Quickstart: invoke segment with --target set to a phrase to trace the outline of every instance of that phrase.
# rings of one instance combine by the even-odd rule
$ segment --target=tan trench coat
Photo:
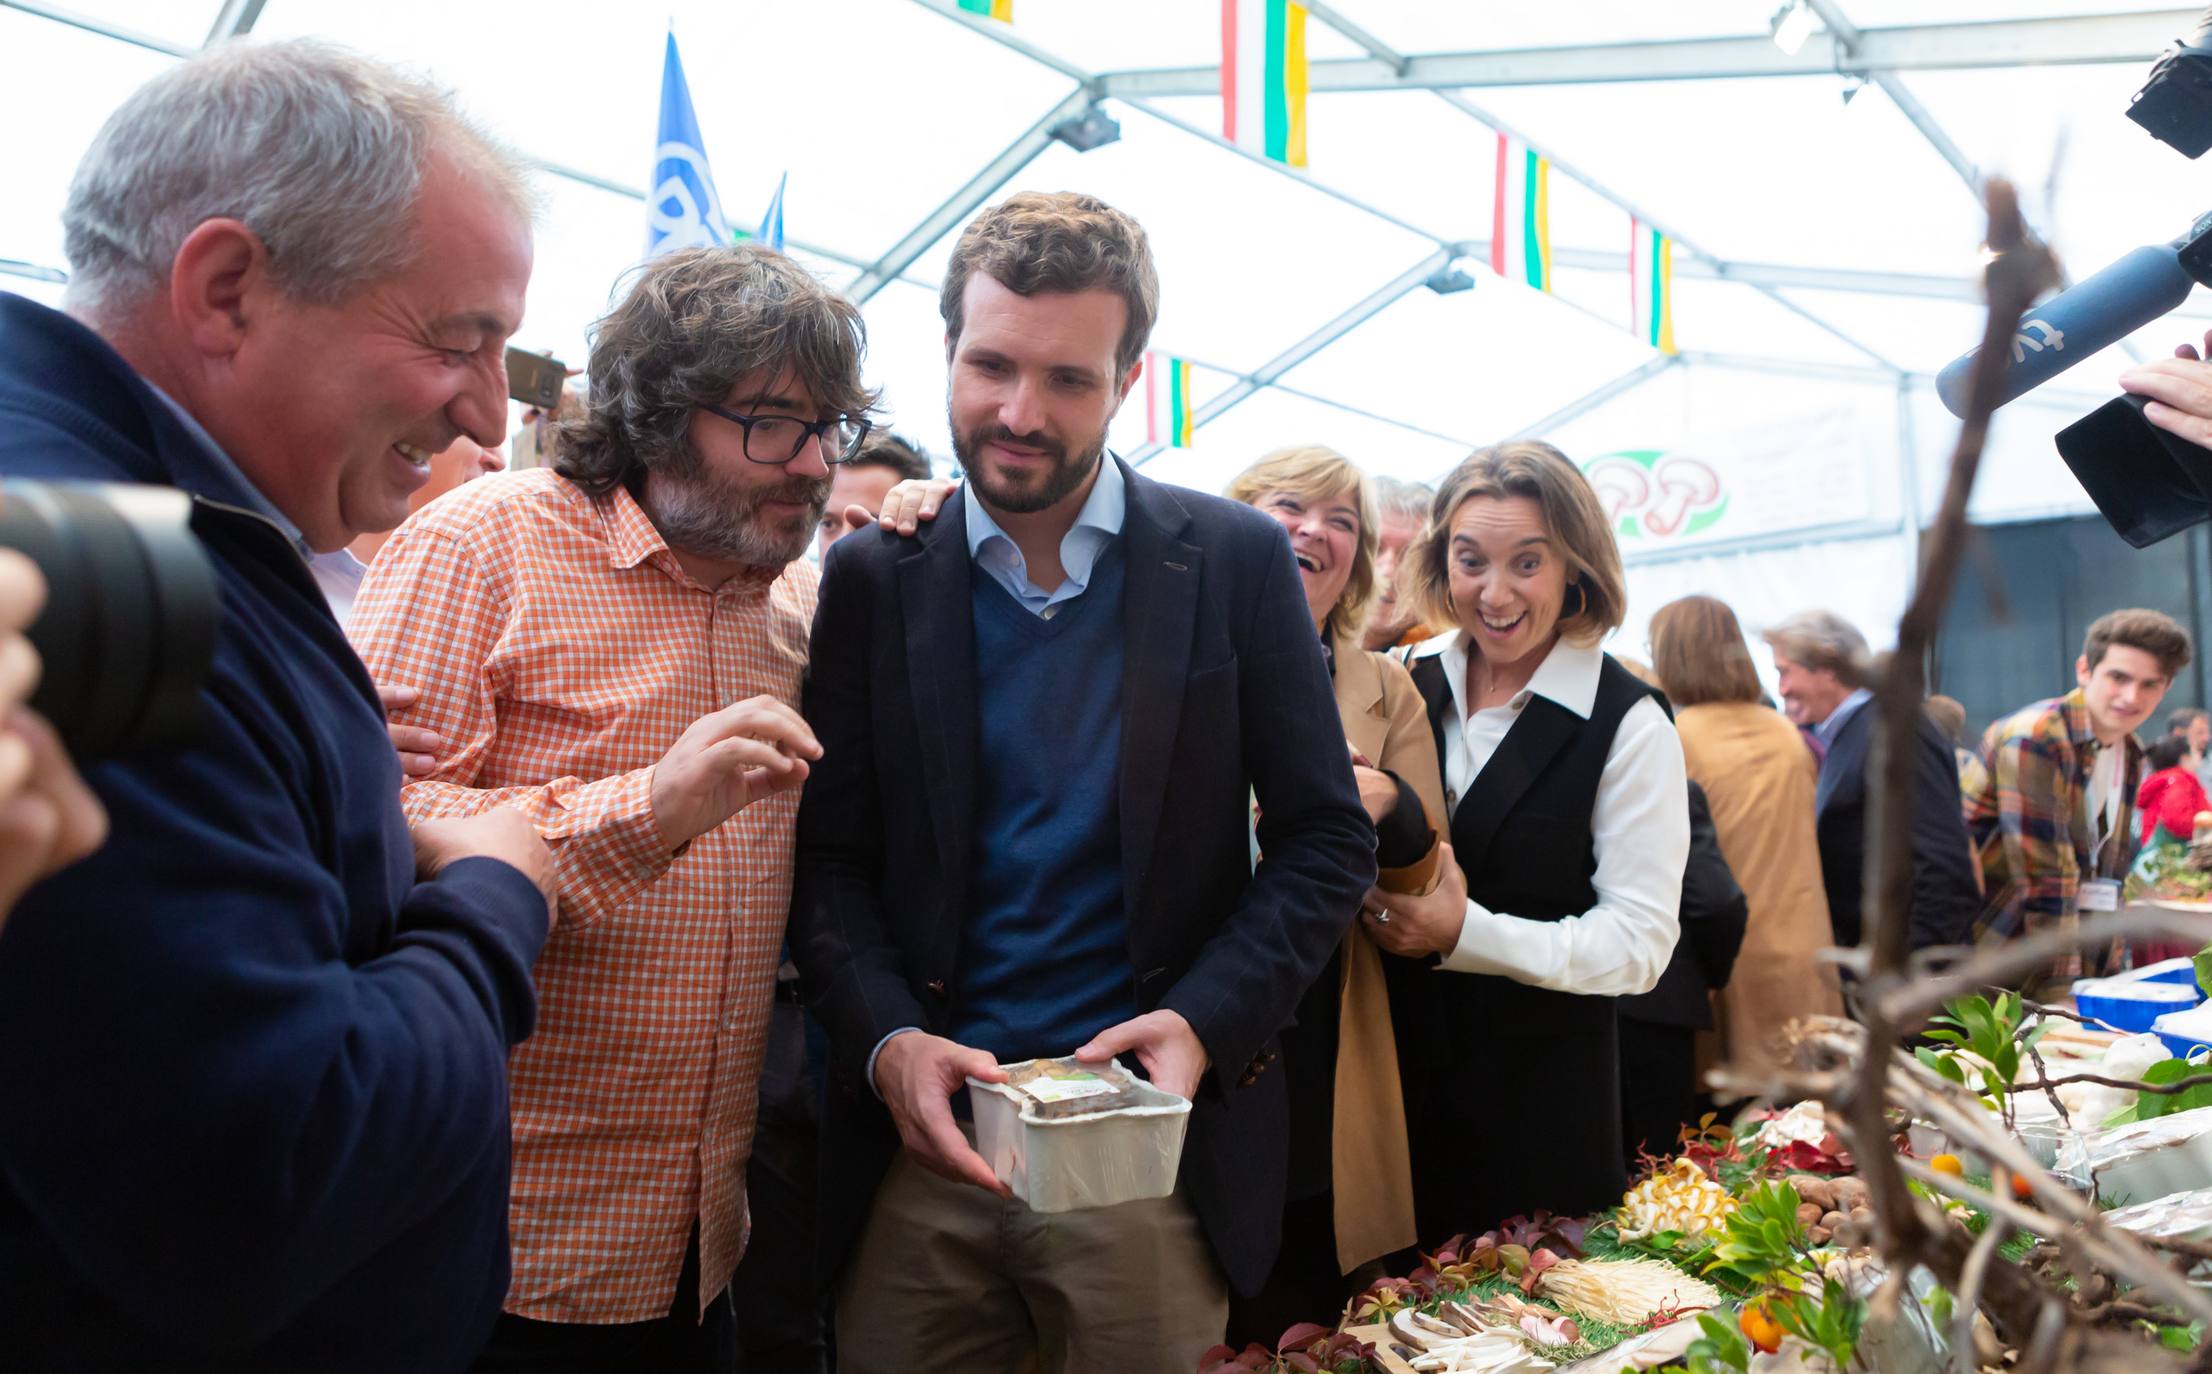
[[[1337,1248],[1343,1273],[1364,1262],[1416,1243],[1409,1154],[1396,1048],[1379,952],[1356,922],[1345,936],[1341,966],[1339,1032],[1331,1158]],[[1446,816],[1435,741],[1423,702],[1404,666],[1341,637],[1334,643],[1336,701],[1348,742],[1375,767],[1398,776],[1420,796],[1434,829],[1443,826]],[[1439,850],[1434,840],[1420,864],[1382,872],[1377,884],[1388,891],[1424,893],[1436,885]]]
[[[1815,951],[1834,943],[1820,867],[1814,805],[1817,764],[1795,726],[1774,710],[1755,703],[1712,703],[1680,709],[1676,721],[1689,776],[1706,792],[1720,848],[1748,901],[1748,925],[1730,982],[1720,995],[1716,1018],[1723,1055],[1746,1065],[1769,1062],[1765,1046],[1774,1033],[1792,1017],[1842,1012],[1834,968],[1816,964]]]

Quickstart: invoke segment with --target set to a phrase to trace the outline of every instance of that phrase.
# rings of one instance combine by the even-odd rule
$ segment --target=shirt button
[[[1041,617],[1047,620],[1054,618],[1059,608],[1058,605],[1048,605],[1042,609],[1040,613]]]
[[[1447,809],[1456,808],[1458,797],[1456,790],[1447,788],[1445,794],[1447,802]]]

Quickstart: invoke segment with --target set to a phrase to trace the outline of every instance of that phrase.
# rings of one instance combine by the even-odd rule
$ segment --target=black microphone
[[[1997,403],[2003,405],[2180,306],[2198,281],[2212,284],[2212,212],[2200,217],[2188,232],[2168,244],[2141,246],[2091,277],[2029,310],[2017,326]],[[1979,347],[1955,359],[1937,375],[1937,391],[1943,403],[1956,417],[1965,415],[1967,384]]]

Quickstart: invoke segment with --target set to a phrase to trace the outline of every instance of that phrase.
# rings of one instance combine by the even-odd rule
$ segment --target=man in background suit
[[[1869,811],[1867,771],[1878,710],[1868,709],[1873,694],[1845,683],[1842,674],[1869,657],[1867,642],[1857,629],[1833,612],[1809,609],[1768,628],[1764,636],[1773,653],[1786,715],[1825,746],[1816,789],[1817,828],[1823,876],[1837,945],[1856,945],[1861,937],[1866,839]],[[1917,712],[1910,827],[1913,879],[1908,939],[1912,948],[1966,943],[1981,900],[1958,798],[1959,779],[1952,747],[1923,712]]]
[[[1222,1334],[1228,1282],[1252,1292],[1275,1259],[1283,1205],[1288,1110],[1275,1036],[1343,933],[1374,875],[1372,826],[1359,802],[1323,659],[1281,526],[1248,507],[1151,483],[1104,452],[1106,427],[1139,374],[1158,293],[1142,228],[1090,196],[1023,193],[979,215],[955,247],[944,289],[951,430],[969,485],[915,538],[862,530],[827,558],[803,708],[824,747],[801,806],[791,940],[810,1003],[831,1033],[835,1080],[824,1118],[826,1197],[825,1249],[859,1236],[838,1311],[839,1366],[849,1373],[1020,1368],[1186,1370]],[[1089,1061],[1130,1054],[1156,1085],[1194,1100],[1173,1195],[1041,1217],[1008,1196],[962,1123],[965,1078],[1004,1081],[1000,1063],[1073,1052]],[[1250,860],[1249,799],[1257,796],[1261,863]]]

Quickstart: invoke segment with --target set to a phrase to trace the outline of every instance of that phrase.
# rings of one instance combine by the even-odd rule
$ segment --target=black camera
[[[2127,115],[2151,134],[2194,160],[2212,147],[2212,9],[2208,11],[2196,28],[2158,58],[2143,88],[2133,98]]]
[[[2212,212],[2169,243],[2141,246],[2090,278],[2031,308],[2017,326],[1997,403],[2003,404],[2181,305],[2198,285],[2212,285]],[[2131,544],[2141,548],[2212,517],[2212,451],[2160,428],[2147,419],[2145,397],[2118,396],[2055,436],[2059,453],[2113,529]],[[2212,148],[2212,8],[2196,27],[2159,58],[2127,114],[2152,135],[2193,159]],[[1968,382],[1978,348],[1953,361],[1938,377],[1938,393],[1954,414],[1965,414]]]
[[[29,704],[53,725],[74,760],[84,765],[128,753],[174,747],[194,741],[201,724],[199,696],[212,660],[220,598],[213,568],[190,527],[191,501],[183,492],[154,485],[0,480],[0,546],[18,550],[38,566],[48,586],[48,602],[27,635],[43,661],[43,675]]]

